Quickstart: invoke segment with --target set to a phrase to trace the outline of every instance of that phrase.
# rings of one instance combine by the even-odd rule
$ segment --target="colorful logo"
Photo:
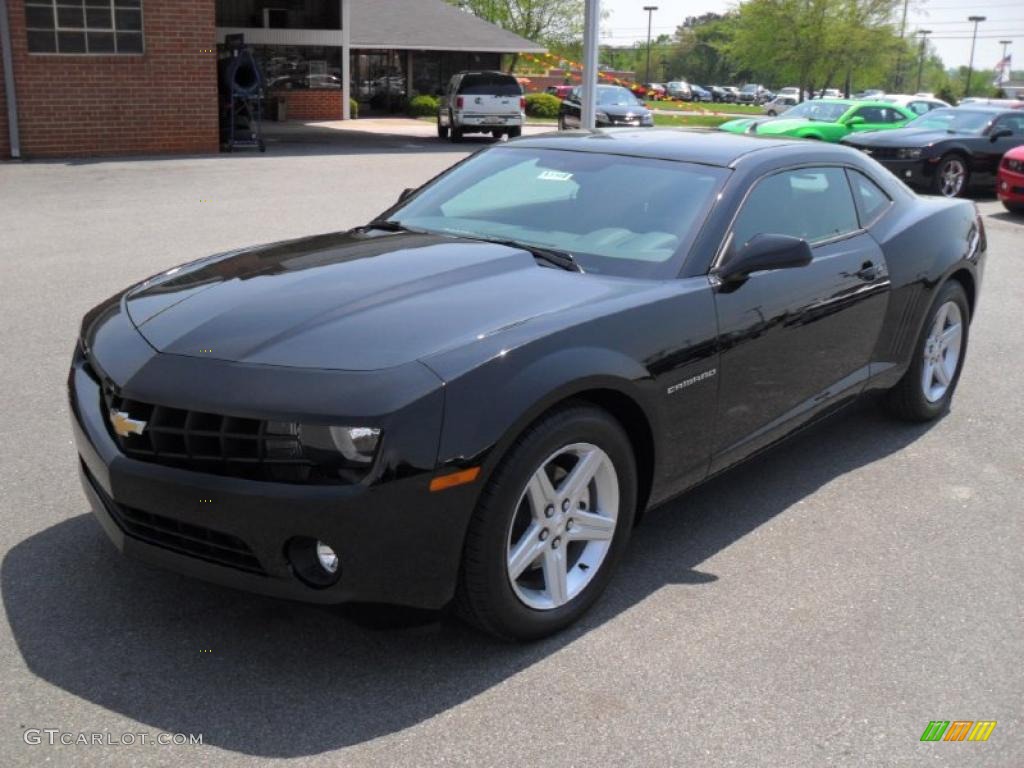
[[[930,721],[919,741],[987,741],[996,726],[997,721]]]

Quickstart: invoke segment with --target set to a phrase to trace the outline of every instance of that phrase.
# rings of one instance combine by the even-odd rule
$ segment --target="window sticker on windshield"
[[[568,181],[572,179],[573,174],[568,172],[563,172],[551,170],[544,170],[538,177],[539,180],[558,181]]]

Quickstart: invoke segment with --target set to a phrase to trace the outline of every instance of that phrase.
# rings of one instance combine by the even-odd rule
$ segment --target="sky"
[[[988,20],[979,24],[977,45],[975,53],[975,70],[991,71],[1002,54],[1001,40],[1015,40],[1007,49],[1013,56],[1014,69],[1024,69],[1024,0],[970,0],[959,3],[955,0],[910,0],[907,21],[907,34],[912,35],[916,29],[932,29],[931,42],[947,67],[967,65],[970,57],[972,24],[965,19],[970,15],[984,15]],[[657,5],[659,9],[653,13],[653,35],[670,34],[688,16],[697,16],[709,12],[721,13],[738,4],[733,0],[601,0],[601,8],[611,13],[602,25],[602,44],[629,45],[636,40],[646,40],[648,13],[642,10],[644,5]]]

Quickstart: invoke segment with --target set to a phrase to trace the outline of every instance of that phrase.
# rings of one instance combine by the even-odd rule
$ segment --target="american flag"
[[[1008,54],[996,64],[994,71],[994,77],[993,85],[998,87],[1010,81],[1010,77],[1012,62],[1012,54]]]

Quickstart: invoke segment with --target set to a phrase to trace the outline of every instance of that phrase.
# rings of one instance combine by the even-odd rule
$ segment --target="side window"
[[[883,113],[883,109],[876,107],[861,107],[854,115],[854,117],[860,117],[867,123],[879,123],[884,122]]]
[[[932,107],[929,102],[923,101],[913,101],[906,106],[917,115],[922,115],[930,111]]]
[[[804,239],[813,244],[859,230],[856,208],[844,171],[840,168],[808,168],[777,173],[760,180],[748,197],[736,220],[733,230],[732,249],[738,249],[758,234],[784,234]]]
[[[890,206],[892,200],[876,184],[863,174],[857,171],[849,170],[848,173],[860,219],[861,225],[865,227],[877,220]]]
[[[1014,136],[1019,136],[1024,134],[1024,116],[1002,116],[995,121],[990,131],[990,134],[1002,130],[1011,130]]]

